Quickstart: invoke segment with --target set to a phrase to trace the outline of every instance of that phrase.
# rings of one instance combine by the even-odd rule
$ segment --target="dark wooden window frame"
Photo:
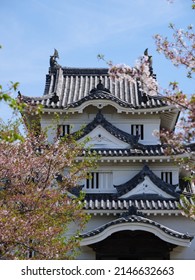
[[[131,127],[131,134],[135,136],[139,135],[140,136],[140,140],[143,140],[144,138],[144,125],[142,124],[132,124]]]

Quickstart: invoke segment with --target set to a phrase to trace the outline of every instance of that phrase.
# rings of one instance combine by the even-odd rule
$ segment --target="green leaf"
[[[19,85],[19,82],[15,82],[15,83],[11,81],[10,84],[11,82],[11,88],[12,88],[16,91]]]

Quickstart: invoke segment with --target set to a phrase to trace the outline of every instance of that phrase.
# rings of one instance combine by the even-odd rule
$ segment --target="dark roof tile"
[[[55,68],[46,75],[46,79],[44,95],[38,98],[21,96],[24,100],[32,103],[41,104],[47,108],[66,108],[70,107],[74,108],[87,101],[97,99],[112,100],[122,107],[138,109],[147,108],[163,107],[169,105],[165,101],[158,96],[152,97],[153,96],[148,96],[139,89],[138,83],[130,81],[126,79],[121,80],[110,78],[108,72],[108,68],[71,68],[59,66]],[[59,98],[59,102],[50,102],[55,93]],[[99,85],[101,79],[101,88]]]

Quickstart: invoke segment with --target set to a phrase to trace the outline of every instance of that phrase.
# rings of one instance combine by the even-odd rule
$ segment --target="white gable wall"
[[[113,136],[100,125],[99,124],[96,128],[87,135],[79,140],[78,142],[82,142],[84,140],[83,138],[89,137],[90,140],[88,141],[87,146],[87,147],[90,146],[93,148],[97,148],[101,149],[102,148],[107,149],[111,149],[116,148],[114,149],[120,148],[122,149],[129,148],[129,144],[126,143]]]
[[[124,199],[134,195],[147,194],[153,194],[161,196],[165,198],[174,198],[173,196],[169,195],[165,192],[160,189],[152,182],[148,176],[145,176],[144,179],[144,181],[139,184],[133,189],[127,193],[121,196],[119,197],[123,199]]]
[[[145,144],[150,144],[152,145],[159,144],[159,141],[153,133],[155,131],[159,131],[160,125],[160,115],[147,115],[141,114],[143,115],[121,114],[114,113],[112,114],[103,114],[107,121],[111,122],[115,126],[120,129],[130,134],[131,134],[131,125],[142,124],[144,125],[144,139],[139,141],[140,143]],[[71,125],[71,133],[75,132],[79,130],[84,126],[93,121],[96,115],[96,111],[93,113],[89,113],[85,112],[82,114],[75,113],[68,116],[65,114],[59,115],[60,117],[59,124],[67,124]],[[57,122],[53,121],[55,115],[46,113],[42,115],[41,124],[42,128],[50,127],[48,131],[48,138],[50,142],[56,136],[55,129],[57,130]]]

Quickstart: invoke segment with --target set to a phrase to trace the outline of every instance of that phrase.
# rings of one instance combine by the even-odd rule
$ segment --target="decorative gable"
[[[118,197],[124,199],[128,198],[141,199],[162,199],[179,198],[179,194],[176,189],[177,185],[172,185],[163,181],[151,171],[147,165],[145,165],[141,171],[135,176],[127,182],[123,184],[115,186],[113,186],[117,189],[118,195]]]
[[[98,143],[104,145],[107,145],[108,148],[116,148],[114,147],[128,148],[126,147],[137,145],[139,138],[138,134],[135,136],[121,130],[116,127],[106,120],[100,110],[92,122],[86,125],[79,136],[75,133],[74,132],[73,136],[76,136],[77,140],[79,140],[87,136],[91,137],[94,144],[98,145]],[[101,149],[101,145],[97,146]],[[113,145],[109,146],[109,143]],[[103,149],[106,146],[102,146]]]
[[[151,181],[151,179],[147,176],[145,176],[143,181],[140,183],[134,188],[125,194],[119,197],[121,199],[123,199],[131,197],[137,198],[140,197],[144,198],[147,196],[153,197],[153,198],[157,197],[156,198],[160,197],[169,199],[174,198],[176,197],[174,196],[169,194],[161,189]]]
[[[117,104],[121,107],[128,108],[133,108],[133,105],[122,99],[112,94],[111,93],[109,89],[105,88],[100,78],[99,82],[96,87],[91,90],[90,89],[89,95],[84,96],[84,97],[79,100],[73,102],[68,105],[68,108],[75,108],[80,106],[84,103],[90,101],[88,102],[92,102],[93,99],[93,105],[98,99],[98,107],[101,108],[102,106],[102,101],[109,101],[109,103]]]
[[[85,136],[78,141],[79,142],[83,141],[85,139],[83,138],[89,137],[90,140],[89,141],[87,144],[87,146],[92,146],[92,148],[97,149],[115,149],[119,148],[122,149],[129,148],[129,144],[122,141],[113,135],[105,129],[100,125],[99,125],[90,132]]]

